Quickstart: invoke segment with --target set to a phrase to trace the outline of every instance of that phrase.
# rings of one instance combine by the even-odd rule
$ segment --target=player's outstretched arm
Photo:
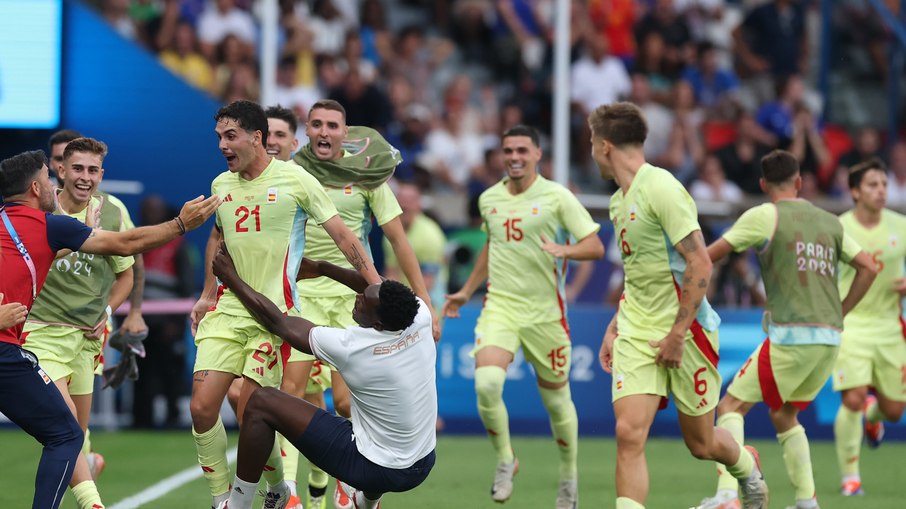
[[[720,238],[707,247],[707,253],[712,263],[715,263],[721,260],[730,254],[733,250],[733,246],[728,241],[723,238]]]
[[[381,279],[375,268],[373,263],[359,240],[343,222],[339,215],[335,215],[322,224],[324,228],[334,241],[351,265],[371,284],[376,283],[380,283]]]
[[[363,293],[369,284],[360,273],[354,270],[344,268],[325,261],[319,261],[303,258],[297,277],[298,280],[324,276],[334,280],[348,287],[357,293]]]
[[[486,243],[477,258],[472,272],[463,286],[457,293],[445,295],[445,304],[442,309],[442,315],[447,317],[456,318],[460,316],[459,311],[460,307],[468,301],[480,285],[486,281],[488,277],[488,256],[489,244]]]
[[[659,349],[656,359],[656,364],[671,368],[678,368],[681,363],[686,333],[689,329],[705,296],[712,272],[712,263],[707,250],[700,230],[695,230],[675,245],[676,250],[684,257],[686,264],[678,311],[674,324],[666,337],[659,341],[650,341],[651,346]]]
[[[848,263],[855,268],[856,273],[848,293],[842,302],[842,311],[844,316],[857,305],[864,296],[873,282],[877,274],[876,265],[872,257],[864,251],[861,251]]]
[[[221,243],[220,247],[212,262],[212,273],[223,282],[243,304],[255,319],[266,329],[273,334],[282,338],[295,348],[305,353],[312,354],[309,342],[309,334],[315,324],[302,318],[287,316],[279,310],[275,304],[262,294],[254,290],[240,278],[225,245]]]
[[[542,249],[556,257],[573,259],[574,260],[596,260],[602,258],[605,252],[604,246],[596,232],[594,232],[574,244],[560,244],[550,241],[543,235],[541,235]]]
[[[213,196],[206,199],[201,196],[185,203],[177,218],[157,225],[137,228],[121,232],[115,232],[95,229],[79,249],[81,252],[106,255],[128,256],[149,250],[164,244],[187,231],[195,229],[205,222],[215,211],[221,201],[219,197]]]
[[[407,238],[401,219],[397,216],[383,225],[382,228],[395,254],[403,273],[411,286],[413,292],[425,302],[432,315],[432,331],[435,341],[439,341],[441,334],[441,324],[435,313],[433,305],[416,256]]]

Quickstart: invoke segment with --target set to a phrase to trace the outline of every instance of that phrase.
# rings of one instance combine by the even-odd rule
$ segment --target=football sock
[[[842,404],[837,413],[834,424],[835,445],[839,467],[843,476],[858,475],[859,471],[859,456],[863,435],[862,412],[854,412]]]
[[[876,423],[886,419],[881,411],[880,406],[877,400],[866,410],[865,415],[866,419],[871,423]]]
[[[326,488],[329,482],[329,477],[326,472],[325,472],[317,466],[309,462],[310,468],[308,479],[308,484],[310,488],[318,489],[322,490]]]
[[[299,453],[291,441],[277,432],[276,437],[282,456],[284,473],[284,477],[287,481],[291,481],[295,482],[297,480],[299,457]]]
[[[629,498],[625,497],[618,497],[616,500],[616,509],[644,509],[644,505],[641,504]]]
[[[502,398],[503,388],[506,375],[506,370],[496,366],[484,366],[475,369],[475,383],[478,411],[481,419],[490,437],[497,456],[498,463],[512,463],[514,459],[510,438],[508,422],[508,414]]]
[[[754,461],[748,451],[743,447],[744,437],[744,418],[740,413],[734,412],[730,412],[722,415],[717,419],[717,427],[727,430],[740,447],[740,454],[738,462],[733,467],[739,467],[748,471],[736,471],[731,472],[729,467],[717,462],[718,480],[717,491],[724,490],[738,492],[738,483],[737,479],[745,479],[751,474],[754,467]]]
[[[800,500],[809,500],[813,498],[815,493],[815,488],[808,440],[804,429],[800,424],[787,431],[776,435],[783,449],[783,456],[790,480],[795,489],[795,499]]]
[[[284,479],[283,457],[282,456],[278,441],[276,439],[272,448],[271,454],[265,466],[262,474],[269,486],[282,486]]]
[[[212,496],[220,495],[229,492],[229,467],[226,454],[228,444],[226,431],[219,415],[216,423],[211,429],[200,434],[195,431],[194,426],[192,431],[196,444],[198,461],[201,466]]]
[[[577,479],[578,420],[569,385],[563,387],[558,389],[548,389],[539,387],[540,396],[549,415],[552,432],[560,452],[560,459],[559,474],[561,480]]]
[[[84,481],[72,488],[72,492],[75,498],[79,509],[104,509],[105,507],[102,502],[97,489],[96,485],[94,481],[88,480],[89,481]]]
[[[380,501],[381,497],[379,497],[375,500],[371,500],[366,497],[363,492],[357,490],[353,493],[355,506],[359,509],[374,509],[378,508]]]
[[[229,495],[229,501],[228,506],[233,508],[240,509],[251,507],[255,497],[258,483],[246,482],[236,476],[234,480],[232,489]]]
[[[90,429],[86,429],[84,433],[85,437],[82,448],[82,455],[83,453],[87,459],[91,450]]]

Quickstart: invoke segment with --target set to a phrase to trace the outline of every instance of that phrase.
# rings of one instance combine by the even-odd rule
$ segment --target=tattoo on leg
[[[708,286],[708,283],[706,279],[702,278],[699,282],[698,284],[698,288],[704,289],[705,288]]]

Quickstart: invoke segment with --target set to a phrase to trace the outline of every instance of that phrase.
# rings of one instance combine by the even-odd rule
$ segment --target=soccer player
[[[162,224],[122,232],[94,229],[71,217],[51,214],[56,209],[54,191],[43,151],[25,152],[0,162],[0,196],[4,203],[0,216],[3,226],[0,230],[0,291],[8,303],[20,303],[30,310],[42,288],[54,258],[68,250],[89,254],[127,256],[161,245],[191,229],[197,228],[213,213],[220,202],[217,197],[197,198],[185,204],[176,219]],[[84,441],[84,435],[78,422],[48,375],[39,365],[36,357],[22,348],[21,308],[13,308],[13,319],[6,319],[4,325],[11,321],[15,324],[0,331],[0,411],[41,443],[44,447],[36,478],[33,508],[55,508],[59,506],[65,487],[73,477],[73,469],[78,469],[82,478],[88,478],[88,466],[80,452]]]
[[[604,248],[597,234],[600,227],[569,190],[538,175],[537,167],[542,155],[537,130],[519,124],[503,133],[502,142],[507,176],[479,196],[479,208],[488,240],[463,288],[447,297],[442,313],[449,317],[458,317],[460,309],[484,281],[488,280],[487,298],[475,328],[475,347],[471,353],[476,358],[475,381],[478,411],[496,452],[497,465],[491,492],[493,500],[503,503],[511,497],[518,461],[511,446],[507,411],[502,396],[507,369],[519,347],[535,369],[539,393],[550,418],[552,431],[560,452],[557,508],[575,508],[578,502],[577,467],[577,414],[571,398],[568,376],[571,364],[571,346],[562,286],[567,259],[597,259],[603,256]],[[576,244],[560,244],[570,235],[579,240]]]
[[[103,340],[108,320],[129,295],[133,285],[132,257],[102,257],[77,251],[54,262],[47,277],[42,295],[36,301],[23,332],[29,348],[60,392],[86,434],[90,416],[95,370],[102,355]],[[57,214],[67,215],[107,231],[123,231],[128,229],[121,209],[95,193],[104,175],[103,160],[107,153],[106,144],[90,138],[77,138],[66,145],[61,173],[63,188],[57,194]],[[80,508],[104,507],[91,473],[85,479],[81,470],[77,469],[70,484]],[[89,451],[82,449],[87,462]]]
[[[610,211],[623,261],[624,289],[617,312],[604,334],[600,355],[602,367],[612,374],[612,396],[616,422],[617,456],[616,471],[617,509],[643,508],[649,491],[645,446],[654,415],[671,394],[677,407],[680,428],[689,451],[698,459],[715,459],[726,466],[734,477],[744,480],[746,509],[767,508],[767,490],[755,454],[737,444],[727,431],[714,429],[713,415],[722,382],[717,370],[719,318],[704,298],[712,270],[691,196],[669,172],[646,163],[643,150],[648,128],[640,109],[631,103],[619,102],[600,106],[589,115],[593,157],[604,179],[613,179],[619,188],[611,198]]]
[[[144,263],[141,253],[134,256],[134,263],[131,268],[132,280],[132,289],[129,295],[130,308],[121,325],[122,331],[136,334],[147,330],[141,311],[144,286]],[[48,141],[48,147],[50,151],[51,169],[56,176],[60,187],[64,185],[66,173],[64,163],[64,152],[70,142],[83,136],[79,132],[69,129],[63,129],[52,134]],[[83,426],[86,435],[83,451],[87,458],[92,478],[96,480],[105,467],[105,461],[102,455],[92,450],[89,429]],[[117,197],[99,190],[96,185],[93,192],[106,207],[114,206],[118,208],[122,217],[122,229],[133,229],[134,225],[124,204]],[[107,324],[102,333],[102,340],[89,345],[89,347],[101,350],[94,372],[95,375],[103,375],[104,359],[103,351],[107,338],[113,327],[112,316],[108,316]],[[84,425],[86,421],[80,420]]]
[[[351,265],[370,282],[379,282],[380,278],[360,241],[345,225],[321,185],[308,173],[294,164],[277,160],[267,154],[268,123],[264,111],[258,104],[248,101],[237,101],[220,109],[215,116],[219,147],[229,167],[212,182],[212,193],[222,197],[224,202],[218,210],[216,225],[209,239],[206,254],[207,267],[204,290],[192,313],[197,350],[190,407],[199,461],[209,486],[215,507],[229,497],[229,472],[226,454],[227,436],[218,412],[232,380],[240,375],[244,380],[237,407],[241,427],[243,411],[248,398],[257,387],[278,387],[282,377],[284,355],[279,351],[284,341],[261,328],[229,288],[215,285],[210,263],[222,239],[230,249],[242,277],[266,295],[285,312],[297,313],[299,308],[298,294],[294,280],[304,249],[310,247],[305,228],[306,222],[319,223]],[[265,476],[268,482],[268,497],[280,508],[289,497],[279,448],[274,447]]]
[[[328,413],[303,400],[272,389],[257,389],[250,399],[240,432],[237,473],[229,501],[218,508],[249,509],[276,431],[293,439],[294,446],[323,469],[354,489],[349,495],[358,509],[377,508],[383,493],[407,491],[416,487],[426,479],[434,464],[436,439],[434,425],[437,414],[435,371],[436,351],[432,335],[432,318],[427,304],[399,282],[388,280],[371,284],[354,271],[325,262],[305,261],[300,267],[299,278],[328,277],[357,291],[352,313],[357,325],[340,328],[318,326],[303,318],[285,316],[275,305],[240,279],[229,253],[223,248],[214,260],[214,271],[266,329],[290,343],[295,348],[330,363],[345,375],[351,395],[351,421]]]
[[[789,152],[776,150],[763,157],[761,187],[771,201],[746,211],[723,236],[707,248],[711,261],[718,261],[733,251],[741,252],[753,246],[757,250],[766,296],[764,325],[768,336],[737,373],[718,405],[718,427],[727,431],[741,444],[744,436],[744,416],[758,401],[766,403],[781,446],[788,475],[795,489],[796,502],[790,509],[810,509],[818,507],[807,436],[797,417],[819,392],[831,373],[840,342],[843,318],[864,296],[875,276],[874,262],[844,230],[838,218],[798,197],[801,183],[798,160]],[[702,501],[700,508],[738,508],[736,483],[719,464],[718,490],[715,496]],[[837,281],[838,264],[841,260],[855,269],[848,292],[841,302]]]
[[[310,108],[305,134],[311,140],[296,153],[294,160],[317,179],[337,209],[343,221],[365,246],[369,254],[368,238],[373,216],[388,240],[414,293],[427,303],[433,317],[432,302],[425,285],[418,261],[408,241],[400,218],[402,211],[387,181],[401,160],[398,151],[386,142],[380,134],[370,128],[354,127],[351,133],[347,125],[345,108],[336,100],[321,100]],[[328,278],[300,280],[298,289],[302,298],[302,316],[316,324],[333,327],[344,327],[354,325],[351,312],[355,301],[355,292]],[[306,227],[306,256],[315,259],[324,260],[343,267],[349,267],[324,229],[310,222]],[[282,389],[291,394],[304,398],[314,358],[295,349],[289,359]],[[341,416],[351,416],[348,391],[340,373],[330,370],[334,408]],[[313,469],[309,478],[309,496],[316,508],[322,501],[328,481],[327,475]],[[334,492],[334,505],[340,509],[350,509],[352,505],[338,485]],[[292,473],[297,462],[291,446],[282,438]],[[439,340],[440,332],[439,323],[434,319],[434,337]]]
[[[883,420],[899,422],[906,406],[906,345],[901,314],[901,300],[906,294],[906,279],[903,274],[906,263],[906,237],[906,217],[885,208],[887,196],[887,174],[885,164],[877,158],[852,167],[849,173],[849,185],[855,207],[840,217],[843,228],[873,259],[878,276],[862,300],[845,316],[841,343],[832,375],[834,390],[840,392],[842,401],[834,425],[837,455],[842,477],[841,493],[847,496],[863,494],[859,472],[859,453],[864,431],[870,447],[877,447],[884,435]],[[847,292],[854,280],[855,271],[841,264],[839,282],[840,293]],[[869,395],[869,385],[875,389],[875,395]]]

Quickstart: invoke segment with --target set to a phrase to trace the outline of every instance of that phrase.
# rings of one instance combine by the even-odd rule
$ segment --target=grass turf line
[[[93,446],[106,457],[108,467],[97,483],[103,500],[109,506],[195,464],[194,444],[189,431],[176,432],[92,432]],[[437,465],[425,483],[413,491],[402,494],[387,494],[381,506],[389,509],[461,509],[501,508],[488,496],[495,460],[489,441],[483,437],[442,436],[439,441]],[[863,485],[867,496],[846,498],[839,495],[839,476],[832,442],[816,441],[811,444],[819,501],[823,509],[853,509],[867,507],[878,509],[901,508],[904,491],[898,468],[906,451],[906,442],[886,442],[879,450],[862,450]],[[646,506],[650,509],[686,509],[714,492],[716,481],[713,464],[694,460],[679,439],[653,439],[648,445],[648,460],[651,477],[651,493]],[[514,495],[504,507],[515,509],[550,509],[554,504],[557,486],[557,448],[551,439],[539,438],[514,438],[514,448],[520,460],[520,471],[516,478]],[[0,434],[0,444],[4,466],[0,482],[0,508],[29,507],[40,446],[30,437],[19,430],[2,430]],[[615,445],[613,439],[581,439],[579,456],[580,502],[582,507],[613,508],[615,495],[614,486]],[[786,475],[779,445],[774,441],[756,441],[771,491],[771,507],[784,507],[793,503],[793,492]],[[174,509],[195,509],[209,506],[210,500],[204,480],[200,478],[143,507]],[[303,461],[299,469],[300,489],[304,490],[308,465]],[[68,492],[61,509],[76,509],[74,498]],[[230,446],[235,445],[237,436],[230,433]]]

